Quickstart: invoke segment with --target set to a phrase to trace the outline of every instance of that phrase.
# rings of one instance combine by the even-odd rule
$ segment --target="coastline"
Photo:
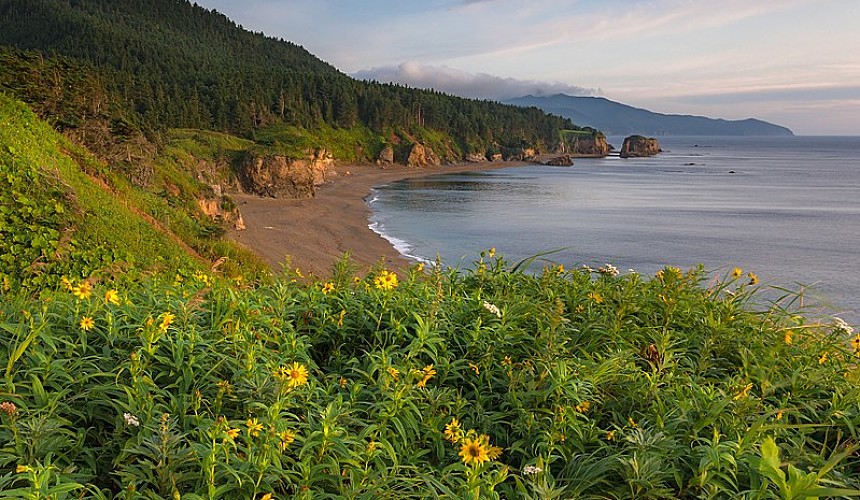
[[[330,275],[334,264],[346,253],[362,273],[383,261],[386,268],[397,271],[415,263],[398,252],[391,243],[369,227],[371,211],[365,200],[374,187],[399,180],[451,173],[493,170],[527,165],[527,162],[490,162],[459,164],[448,166],[418,168],[394,165],[383,168],[372,165],[344,165],[335,167],[329,181],[317,188],[315,198],[301,200],[268,198],[245,194],[232,194],[247,227],[243,231],[231,230],[227,237],[260,255],[275,272],[279,272],[289,263],[288,268],[322,277]]]

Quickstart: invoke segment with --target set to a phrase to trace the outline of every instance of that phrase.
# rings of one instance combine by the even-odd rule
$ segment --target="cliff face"
[[[423,145],[419,143],[415,143],[412,148],[406,162],[406,166],[411,167],[418,167],[437,166],[441,165],[441,161],[431,148]]]
[[[240,170],[240,179],[244,191],[261,196],[265,196],[277,198],[312,198],[315,194],[315,187],[324,183],[326,179],[326,172],[335,164],[332,157],[326,150],[316,150],[308,158],[300,159],[292,159],[282,156],[273,155],[259,156],[248,154],[242,164]]]
[[[610,148],[603,135],[592,135],[584,137],[577,137],[570,141],[567,148],[564,152],[573,156],[592,156],[603,157],[609,154]]]
[[[653,156],[663,151],[662,150],[657,139],[644,137],[639,135],[634,135],[625,138],[620,152],[621,158],[636,157],[646,157]]]

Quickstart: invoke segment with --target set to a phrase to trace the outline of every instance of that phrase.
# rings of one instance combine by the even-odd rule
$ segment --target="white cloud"
[[[378,67],[356,72],[352,75],[359,79],[376,81],[384,83],[399,83],[418,88],[432,89],[442,92],[469,98],[489,99],[500,100],[527,95],[543,96],[561,93],[579,96],[591,96],[600,93],[595,89],[590,89],[560,82],[544,82],[501,77],[484,73],[471,73],[444,66],[423,65],[417,62],[404,62],[398,65]]]

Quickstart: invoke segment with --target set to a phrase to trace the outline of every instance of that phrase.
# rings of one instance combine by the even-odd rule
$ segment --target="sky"
[[[195,0],[198,4],[226,15],[247,29],[294,42],[342,71],[361,79],[402,83],[473,98],[502,99],[526,95],[551,95],[557,93],[603,97],[660,113],[692,114],[727,119],[757,118],[786,126],[801,135],[860,135],[860,0],[355,0]]]

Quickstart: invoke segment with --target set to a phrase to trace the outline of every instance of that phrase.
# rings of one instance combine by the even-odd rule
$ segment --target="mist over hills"
[[[535,106],[546,112],[568,118],[578,125],[596,128],[608,135],[618,135],[639,134],[660,136],[671,135],[787,136],[794,135],[792,131],[785,127],[756,119],[734,120],[717,119],[700,116],[668,114],[658,113],[612,101],[601,97],[585,97],[558,94],[545,97],[527,96],[510,99],[503,102],[523,106]]]

